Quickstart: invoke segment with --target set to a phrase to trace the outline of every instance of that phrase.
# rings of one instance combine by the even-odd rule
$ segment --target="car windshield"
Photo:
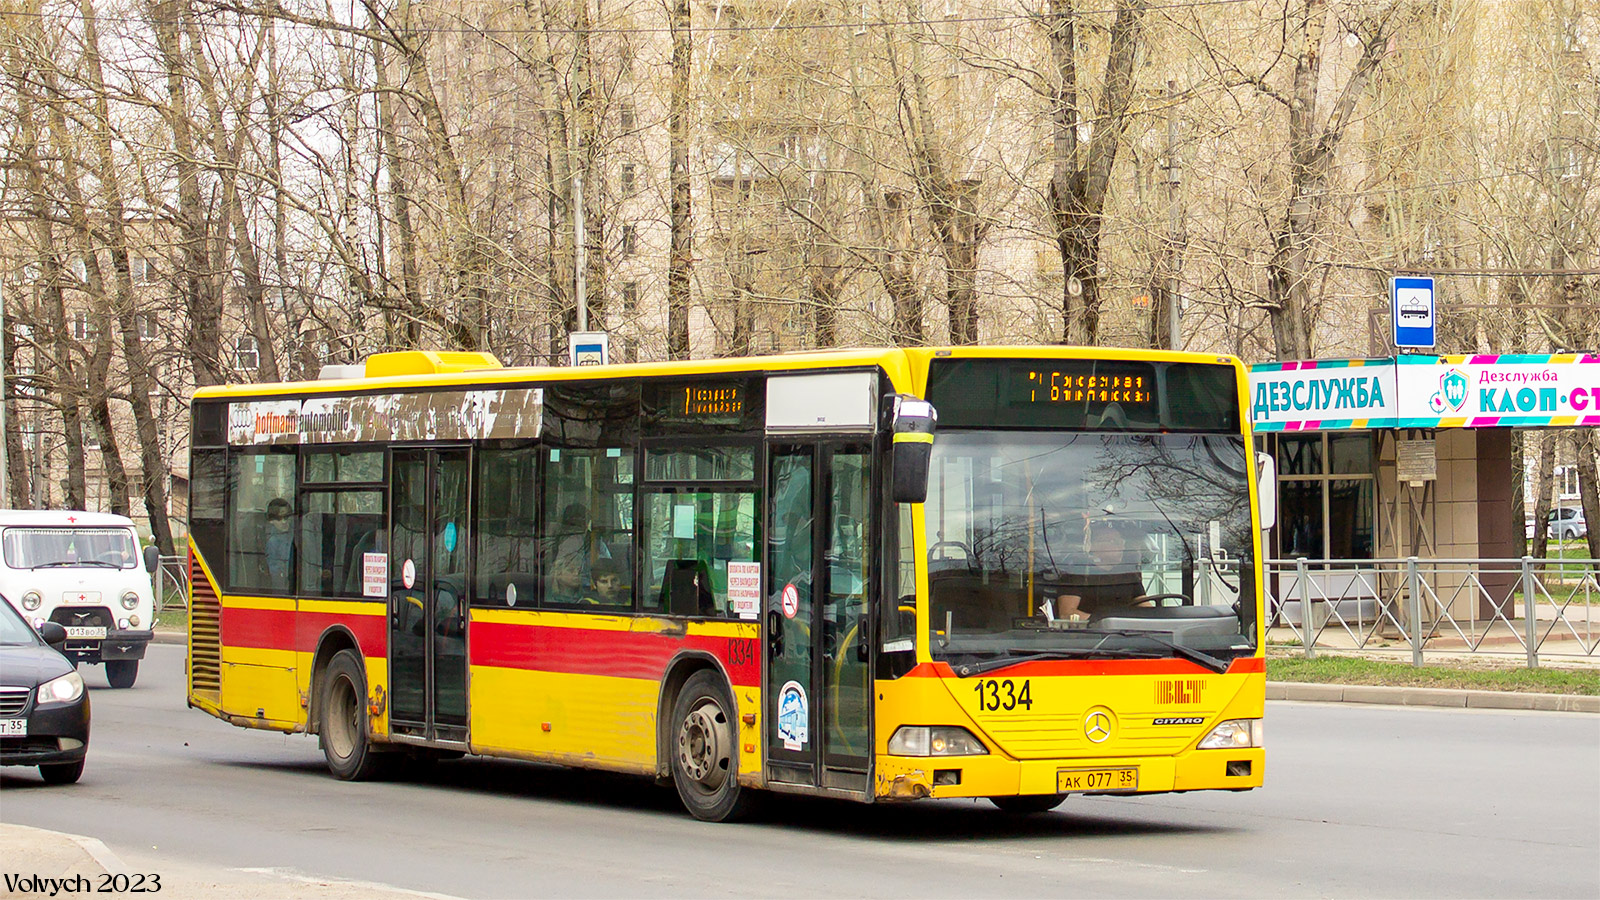
[[[128,529],[115,527],[91,528],[14,527],[5,529],[1,540],[5,564],[14,569],[49,567],[53,566],[66,567],[133,568],[137,565],[138,553],[133,535]]]
[[[935,443],[925,515],[930,585],[930,624],[932,652],[961,672],[1021,658],[1185,656],[1211,666],[1254,651],[1253,542],[1244,440],[1238,435],[962,431],[941,433]]]
[[[0,597],[0,645],[26,645],[38,643],[34,631],[4,597]]]

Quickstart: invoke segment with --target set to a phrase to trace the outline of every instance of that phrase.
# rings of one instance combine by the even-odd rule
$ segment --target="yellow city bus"
[[[329,770],[342,779],[367,778],[397,760],[477,754],[636,773],[672,782],[690,813],[707,821],[736,817],[757,789],[870,801],[981,797],[1017,814],[1051,809],[1071,794],[1132,794],[1261,786],[1264,674],[1258,502],[1243,366],[1228,356],[1047,346],[841,350],[779,356],[571,368],[503,368],[490,354],[402,352],[369,357],[359,378],[202,388],[192,401],[189,704],[241,727],[318,734]]]

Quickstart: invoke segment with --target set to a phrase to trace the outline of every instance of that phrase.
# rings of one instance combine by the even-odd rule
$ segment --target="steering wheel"
[[[1147,602],[1151,602],[1156,605],[1159,605],[1159,601],[1170,599],[1176,599],[1182,601],[1181,605],[1193,605],[1193,599],[1187,595],[1182,593],[1159,593],[1155,594],[1146,594],[1135,597],[1132,601],[1135,605]]]

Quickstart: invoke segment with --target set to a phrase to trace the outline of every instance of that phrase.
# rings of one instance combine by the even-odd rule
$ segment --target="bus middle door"
[[[467,680],[466,627],[467,615],[469,456],[467,449],[396,449],[392,455],[389,630],[389,709],[392,734],[433,741],[464,742],[467,738]]]
[[[768,782],[860,793],[869,791],[872,711],[868,601],[870,573],[870,444],[856,441],[815,441],[771,446],[766,628],[767,636],[765,707]]]

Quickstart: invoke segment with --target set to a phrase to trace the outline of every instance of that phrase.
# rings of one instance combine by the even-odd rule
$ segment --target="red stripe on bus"
[[[987,675],[1002,671],[1011,676],[1037,677],[1060,676],[1133,675],[1156,675],[1208,673],[1216,674],[1196,663],[1180,658],[1143,660],[1052,660],[1025,662],[983,673]],[[905,677],[948,678],[958,677],[948,664],[943,662],[918,664]],[[1264,659],[1252,657],[1233,660],[1226,674],[1241,674],[1265,671]]]
[[[472,625],[469,655],[472,665],[553,672],[660,680],[669,661],[681,650],[703,651],[722,661],[734,686],[756,687],[760,682],[757,642],[753,638],[625,632],[503,623],[477,622]]]
[[[363,654],[370,657],[383,658],[387,653],[387,632],[385,616],[343,615],[329,613],[232,607],[225,607],[221,610],[221,643],[225,646],[315,652],[319,639],[331,626],[343,624],[354,635]]]

